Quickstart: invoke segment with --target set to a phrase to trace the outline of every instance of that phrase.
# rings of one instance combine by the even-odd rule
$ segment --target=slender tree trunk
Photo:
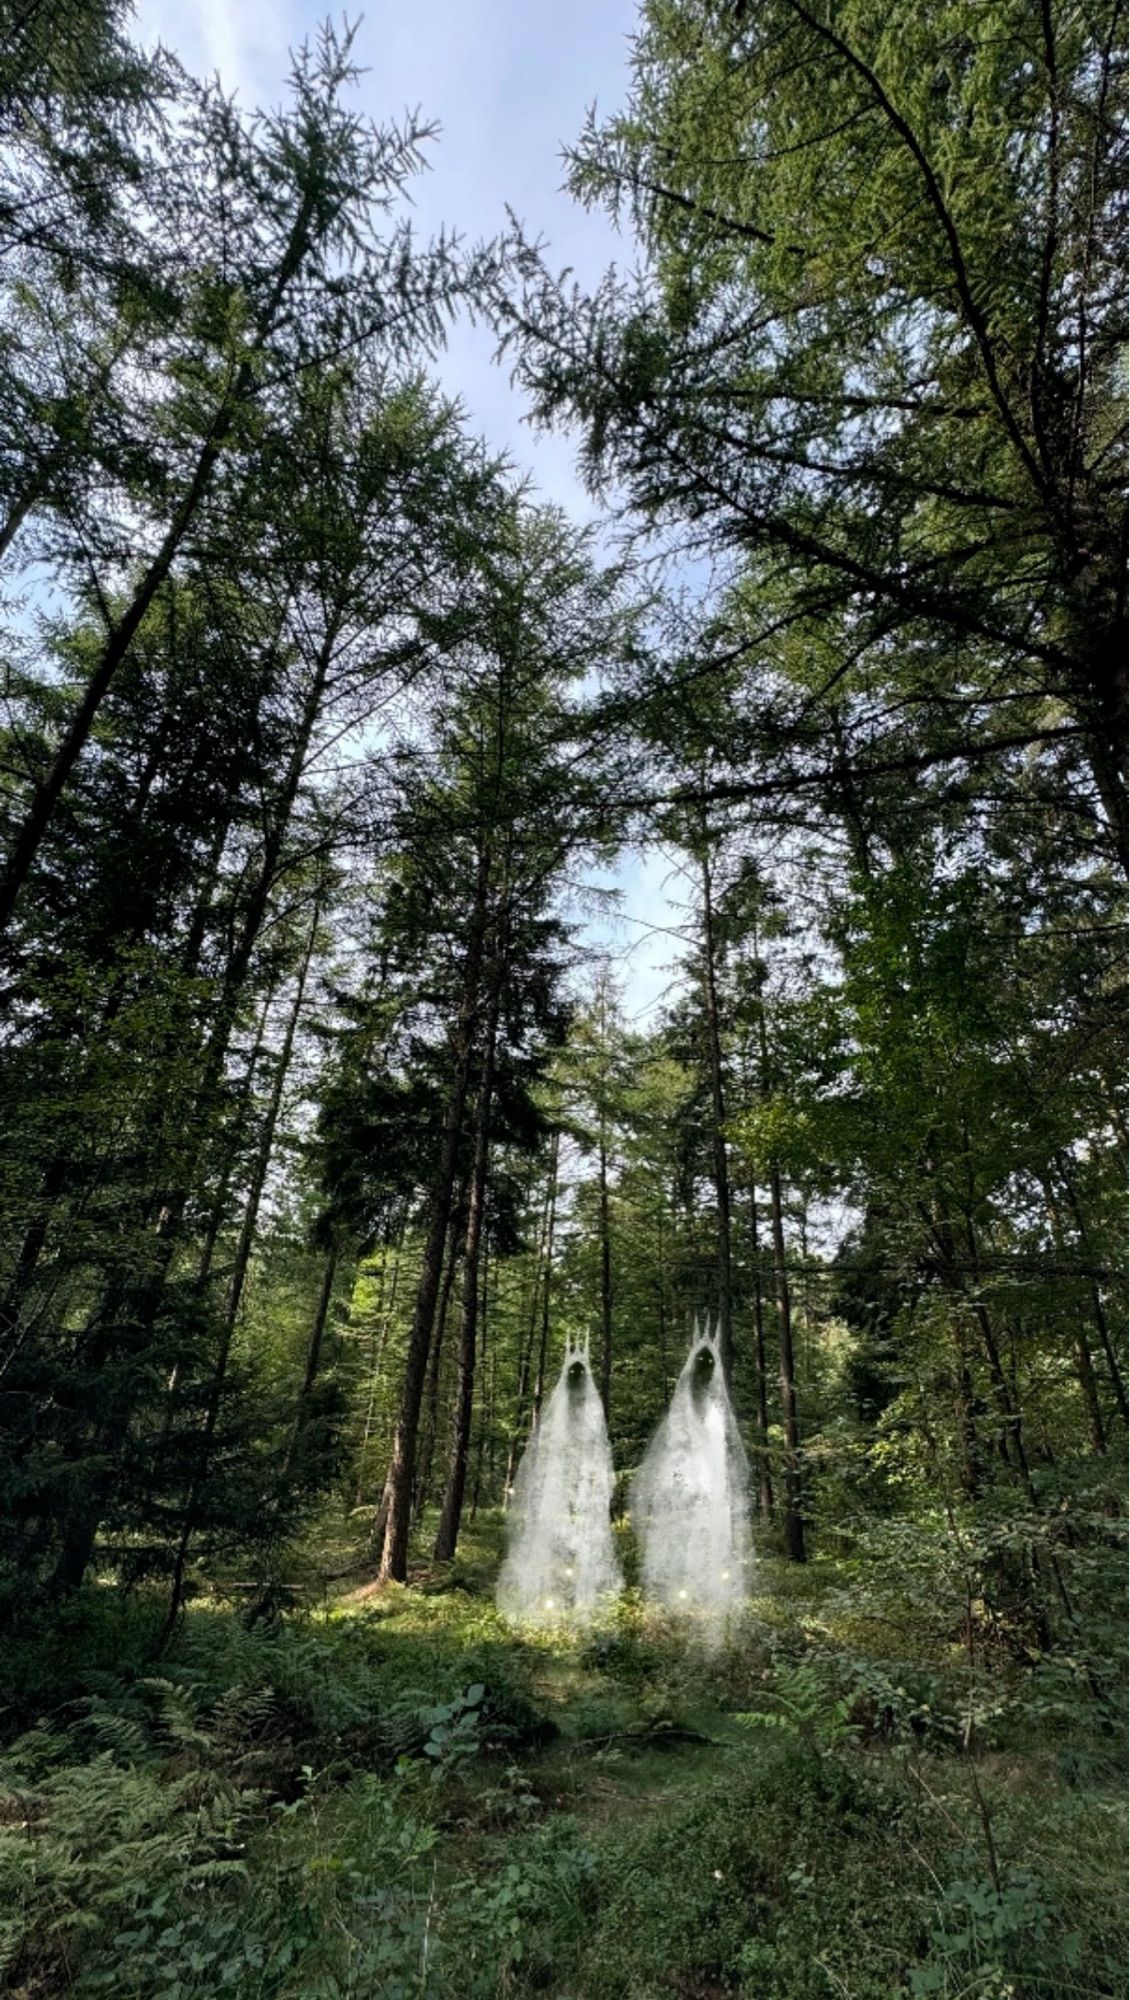
[[[542,1300],[542,1310],[537,1367],[531,1416],[535,1425],[539,1418],[545,1389],[551,1309],[555,1223],[560,1133],[556,1130],[553,1135],[551,1161],[550,1201],[547,1225],[545,1263]]]
[[[112,1287],[97,1309],[86,1336],[81,1361],[84,1372],[102,1374],[113,1348],[119,1319],[124,1312],[129,1324],[129,1344],[135,1352],[144,1346],[159,1311],[191,1188],[192,1176],[201,1153],[243,991],[277,878],[284,841],[308,756],[310,742],[325,693],[337,628],[332,624],[315,665],[284,782],[271,811],[259,864],[245,905],[238,936],[224,968],[223,983],[211,1029],[203,1050],[193,1116],[167,1135],[167,1148],[176,1162],[174,1182],[153,1198],[155,1220],[148,1267],[141,1278]],[[63,1592],[77,1587],[88,1563],[114,1464],[125,1441],[132,1415],[132,1396],[126,1383],[96,1445],[109,1470],[75,1498],[64,1533],[63,1546],[52,1587]],[[177,1107],[167,1105],[162,1115],[171,1119]]]
[[[476,1452],[476,1463],[471,1504],[471,1520],[475,1519],[479,1505],[485,1468],[493,1491],[494,1463],[494,1390],[496,1374],[495,1345],[490,1336],[488,1309],[490,1266],[488,1237],[484,1236],[481,1259],[482,1271],[481,1298],[479,1317],[481,1336],[479,1375],[479,1424]]]
[[[1108,1446],[1091,1352],[1082,1323],[1078,1322],[1074,1330],[1074,1352],[1077,1377],[1086,1414],[1092,1449],[1096,1455],[1104,1455]],[[1055,1244],[1060,1257],[1066,1261],[1066,1247],[1060,1215],[1050,1187],[1045,1184],[1045,1196]]]
[[[813,1315],[812,1308],[812,1280],[809,1253],[808,1224],[808,1201],[802,1194],[798,1199],[797,1214],[802,1275],[802,1313],[804,1344],[801,1348],[802,1365],[811,1351]]]
[[[33,788],[22,822],[18,825],[6,863],[0,873],[0,939],[6,934],[18,899],[70,776],[90,739],[98,713],[148,611],[171,572],[176,559],[205,502],[240,406],[257,390],[258,372],[254,356],[270,337],[287,292],[310,249],[314,209],[305,197],[291,229],[252,349],[233,370],[200,445],[190,479],[174,509],[161,544],[142,575],[124,612],[110,627],[99,658],[61,736],[47,770]]]
[[[319,903],[315,910],[278,1061],[256,1157],[225,1301],[224,1318],[229,1326],[234,1325],[238,1315],[257,1232],[260,1206],[272,1155],[282,1103],[314,953],[317,929],[321,912]]]
[[[725,1136],[726,1118],[720,1016],[717,986],[715,931],[709,859],[704,848],[701,868],[703,930],[703,984],[713,1120],[712,1127],[713,1172],[717,1215],[716,1242],[720,1356],[727,1381],[731,1378],[733,1355],[731,1206],[729,1169]]]
[[[1039,1511],[1039,1502],[1032,1477],[1025,1445],[1019,1404],[1012,1396],[1001,1359],[991,1318],[981,1298],[971,1298],[958,1269],[952,1230],[938,1199],[927,1217],[939,1254],[939,1270],[944,1286],[953,1298],[958,1315],[969,1315],[980,1332],[990,1376],[1003,1423],[1002,1442],[1003,1455],[1017,1475],[1033,1512]],[[1057,1557],[1049,1550],[1045,1562],[1065,1615],[1073,1626],[1078,1621]],[[1038,1549],[1029,1543],[1026,1558],[1032,1581],[1033,1606],[1043,1631],[1047,1618],[1036,1591],[1036,1577],[1046,1565]],[[973,1276],[977,1276],[979,1253],[976,1233],[970,1216],[964,1218]]]
[[[457,1228],[452,1226],[428,1364],[424,1405],[424,1435],[419,1457],[419,1469],[413,1508],[414,1519],[418,1519],[426,1506],[431,1483],[435,1444],[438,1435],[440,1378],[451,1296],[461,1249]]]
[[[1130,1426],[1130,1406],[1127,1399],[1127,1392],[1112,1340],[1098,1280],[1092,1276],[1090,1283],[1093,1313],[1117,1406],[1123,1423]],[[1057,1164],[1065,1198],[1072,1215],[1084,1255],[1091,1256],[1091,1243],[1078,1200],[1073,1180],[1061,1159]]]
[[[504,1508],[508,1503],[514,1479],[521,1440],[525,1430],[527,1405],[534,1348],[540,1317],[542,1264],[545,1254],[552,1190],[552,1172],[545,1189],[535,1254],[530,1292],[529,1314],[525,1337],[519,1340],[518,1367],[514,1401],[514,1418],[508,1446],[503,1495]]]
[[[32,868],[59,801],[74,768],[87,745],[99,710],[148,610],[169,573],[181,543],[207,491],[220,448],[220,438],[209,440],[201,454],[193,479],[157,553],[138,585],[127,611],[109,630],[101,655],[64,730],[46,773],[35,785],[0,876],[0,939],[7,933],[20,892]]]
[[[764,1321],[764,1306],[756,1188],[750,1186],[750,1221],[753,1281],[753,1316],[756,1425],[756,1481],[759,1513],[768,1521],[774,1517],[774,1501],[769,1454],[768,1427],[767,1366]]]
[[[932,1201],[920,1203],[920,1210],[936,1248],[938,1273],[943,1287],[952,1300],[957,1322],[956,1340],[958,1355],[958,1402],[959,1424],[968,1425],[973,1419],[961,1416],[964,1408],[972,1411],[973,1393],[968,1371],[968,1348],[960,1324],[964,1321],[976,1327],[981,1337],[1000,1420],[999,1447],[1003,1462],[1014,1468],[1032,1499],[1031,1479],[1016,1406],[1003,1367],[992,1323],[982,1301],[971,1296],[961,1273],[953,1230],[940,1195],[935,1194]],[[970,1263],[975,1272],[977,1263],[976,1238],[966,1217]]]
[[[283,1465],[281,1485],[285,1488],[293,1475],[307,1419],[309,1405],[320,1366],[321,1356],[339,1262],[340,1251],[335,1243],[327,1254],[308,1345],[303,1380],[298,1397],[294,1422]]]
[[[981,1485],[980,1454],[976,1425],[975,1401],[966,1334],[959,1317],[953,1328],[955,1359],[954,1385],[955,1413],[960,1452],[959,1467],[959,1483],[963,1498],[973,1500],[979,1495]]]
[[[788,1277],[780,1171],[774,1162],[769,1174],[772,1255],[778,1320],[780,1401],[784,1445],[783,1466],[785,1546],[790,1561],[805,1562],[806,1554],[803,1518],[797,1395],[792,1333],[792,1305]],[[764,1096],[768,1095],[770,1082],[769,1046],[764,1001],[759,997],[757,1020],[759,1060],[759,1091]]]
[[[1107,1449],[1107,1441],[1091,1351],[1082,1325],[1076,1327],[1074,1345],[1076,1371],[1087,1416],[1089,1433],[1093,1452],[1097,1455],[1104,1455]]]
[[[355,1506],[361,1507],[364,1499],[365,1456],[371,1435],[377,1390],[386,1342],[395,1308],[407,1223],[407,1204],[401,1213],[393,1254],[393,1266],[387,1308],[384,1303],[385,1281],[385,1267],[383,1259],[378,1294],[376,1324],[370,1361],[370,1379],[362,1437],[358,1457],[358,1477],[354,1500]]]
[[[186,1503],[184,1520],[175,1558],[165,1632],[171,1632],[180,1609],[189,1550],[198,1522],[200,1503],[207,1480],[212,1447],[222,1404],[232,1344],[257,1229],[260,1206],[273,1151],[281,1107],[314,954],[322,906],[319,898],[315,907],[262,1129],[222,1315],[220,1340],[211,1382],[195,1472]]]
[[[197,1274],[197,1285],[202,1292],[210,1280],[216,1249],[228,1210],[228,1203],[238,1164],[249,1112],[254,1093],[255,1080],[264,1047],[272,1009],[277,991],[277,981],[271,980],[259,1011],[254,1040],[236,1098],[227,1145],[220,1171],[219,1182],[202,1248]]]
[[[656,1224],[658,1337],[660,1364],[664,1398],[669,1395],[671,1386],[667,1308],[666,1232],[664,1226],[664,1203],[661,1191]]]
[[[226,1152],[201,1251],[196,1278],[197,1291],[203,1296],[210,1280],[215,1253],[225,1218],[257,1072],[277,987],[276,981],[272,981],[259,1012],[254,1042],[235,1102]],[[181,1377],[181,1361],[174,1361],[167,1383],[166,1405],[161,1438],[166,1441],[171,1433],[178,1405],[177,1393]]]
[[[1025,1443],[1019,1399],[1013,1395],[1002,1361],[993,1321],[983,1300],[977,1295],[970,1298],[957,1270],[957,1261],[949,1223],[939,1220],[937,1233],[953,1268],[955,1289],[966,1299],[974,1321],[980,1333],[995,1397],[1001,1417],[1009,1457],[1032,1505],[1037,1505]],[[980,1249],[972,1218],[967,1212],[963,1219],[967,1247],[975,1285],[979,1283]]]
[[[780,1175],[775,1165],[770,1171],[770,1197],[773,1255],[778,1317],[780,1369],[780,1394],[784,1443],[784,1525],[786,1552],[791,1561],[804,1562],[806,1558],[804,1528],[801,1510],[801,1486],[797,1400],[793,1350],[791,1300],[787,1268]]]
[[[0,1375],[8,1367],[20,1344],[21,1321],[28,1296],[59,1205],[59,1198],[67,1188],[73,1162],[70,1152],[57,1152],[46,1165],[36,1210],[28,1224],[0,1308]],[[195,898],[192,919],[179,962],[189,980],[197,973],[206,928],[207,916],[223,846],[231,824],[226,815],[218,822],[203,886]],[[119,1013],[127,992],[123,981],[119,978],[106,998],[95,1032],[95,1040],[107,1032]],[[68,1213],[72,1216],[82,1207],[97,1179],[97,1167]],[[136,801],[132,816],[139,816]]]
[[[401,1400],[382,1505],[385,1517],[377,1582],[407,1580],[408,1547],[417,1435],[426,1368],[452,1205],[460,1142],[473,1059],[475,1019],[479,1008],[491,857],[485,842],[481,845],[454,1052],[454,1061],[443,1138],[431,1192],[428,1227],[405,1368]]]
[[[474,1149],[470,1180],[464,1266],[458,1373],[447,1483],[434,1550],[436,1561],[451,1561],[455,1554],[462,1514],[472,1417],[475,1378],[480,1257],[486,1198],[497,1028],[504,972],[499,942],[499,961],[493,969],[480,1082],[474,1121]]]
[[[602,1109],[600,1117],[598,1148],[598,1179],[601,1321],[600,1387],[607,1422],[610,1417],[613,1358],[612,1277],[609,1186],[608,1176],[607,1121]]]
[[[171,1260],[207,1124],[222,1077],[241,998],[268,910],[286,835],[305,767],[312,735],[324,698],[336,627],[326,639],[315,668],[281,792],[271,811],[266,837],[235,942],[224,968],[223,982],[212,1026],[203,1050],[194,1110],[188,1126],[198,1137],[181,1151],[176,1182],[155,1199],[156,1235],[162,1247],[162,1264],[147,1284],[142,1316],[151,1319],[159,1306],[165,1272]],[[196,942],[197,950],[204,936],[202,927]]]
[[[35,1210],[28,1223],[0,1305],[0,1375],[9,1367],[21,1342],[21,1327],[25,1306],[58,1202],[69,1178],[70,1162],[68,1155],[60,1152],[50,1159],[43,1173]]]
[[[999,1407],[1010,1456],[1018,1476],[1032,1504],[1037,1504],[1023,1431],[1022,1415],[1018,1401],[1013,1397],[1002,1362],[994,1326],[988,1310],[980,1299],[972,1299],[971,1305],[974,1321],[980,1332],[995,1396]]]

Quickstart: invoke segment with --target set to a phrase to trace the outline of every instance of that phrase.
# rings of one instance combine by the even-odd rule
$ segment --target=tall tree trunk
[[[217,1245],[228,1210],[228,1203],[254,1089],[254,1082],[266,1036],[271,1010],[277,990],[277,982],[272,980],[259,1011],[255,1037],[234,1106],[227,1146],[197,1268],[196,1286],[202,1298],[209,1284]],[[162,1428],[162,1439],[167,1440],[171,1434],[178,1407],[178,1390],[181,1378],[181,1360],[177,1358],[168,1377],[165,1413]]]
[[[603,1109],[600,1118],[598,1146],[598,1187],[601,1320],[600,1388],[607,1422],[610,1416],[613,1358],[612,1279],[610,1209],[608,1171],[607,1122]]]
[[[1090,1285],[1093,1314],[1117,1406],[1123,1423],[1130,1426],[1130,1406],[1127,1399],[1127,1391],[1115,1351],[1097,1277],[1091,1276]],[[1085,1255],[1091,1256],[1090,1239],[1077,1196],[1073,1179],[1061,1158],[1057,1164],[1064,1195],[1073,1218],[1080,1243]]]
[[[419,1457],[419,1467],[413,1503],[413,1518],[418,1519],[427,1504],[431,1483],[435,1444],[438,1435],[440,1378],[452,1290],[461,1248],[457,1227],[453,1226],[450,1231],[450,1239],[428,1362],[424,1404],[424,1435]],[[453,1222],[458,1220],[458,1201]]]
[[[209,1469],[211,1450],[220,1414],[234,1334],[255,1239],[262,1196],[273,1152],[281,1107],[314,954],[321,913],[320,897],[315,906],[260,1136],[239,1237],[224,1304],[219,1345],[215,1359],[195,1471],[185,1506],[184,1519],[175,1557],[165,1631],[172,1632],[183,1596],[184,1576]]]
[[[182,1107],[166,1103],[159,1114],[166,1122],[176,1116],[179,1128],[166,1133],[167,1150],[174,1161],[172,1181],[152,1199],[154,1222],[147,1266],[140,1279],[129,1278],[112,1286],[93,1316],[82,1344],[82,1373],[102,1375],[117,1339],[121,1345],[119,1322],[124,1314],[130,1351],[140,1352],[157,1318],[225,1062],[241,998],[278,875],[284,843],[326,688],[337,628],[332,624],[315,665],[281,791],[271,807],[261,855],[245,904],[236,940],[225,964],[222,985],[211,1028],[202,1052],[194,1113],[185,1126]],[[78,1586],[89,1560],[116,1459],[124,1444],[134,1408],[129,1383],[124,1382],[96,1445],[108,1471],[74,1497],[52,1586],[63,1592]],[[154,1065],[160,1070],[159,1050]]]
[[[955,1292],[964,1298],[980,1334],[995,1398],[1001,1418],[1006,1449],[1005,1456],[1010,1459],[1032,1505],[1037,1504],[1026,1448],[1019,1398],[1014,1395],[1004,1368],[992,1319],[978,1290],[971,1296],[960,1275],[952,1231],[939,1198],[935,1208],[935,1234],[952,1268]],[[979,1288],[980,1248],[972,1216],[966,1211],[963,1216],[965,1240],[975,1287]],[[965,1151],[968,1156],[968,1140],[966,1136]]]
[[[959,1483],[963,1499],[972,1500],[978,1496],[981,1486],[980,1451],[976,1425],[975,1400],[966,1333],[959,1315],[953,1326],[954,1362],[954,1404],[959,1446]]]
[[[195,464],[158,549],[143,572],[123,613],[110,626],[99,658],[64,729],[47,770],[33,788],[22,822],[18,825],[6,863],[0,873],[0,939],[6,934],[19,896],[72,773],[90,739],[99,711],[152,603],[170,575],[176,559],[205,502],[241,405],[258,391],[259,374],[256,357],[274,331],[283,302],[310,249],[316,217],[312,200],[304,197],[291,228],[261,320],[250,347],[229,377],[198,450]]]
[[[144,1311],[151,1318],[159,1306],[164,1276],[172,1257],[210,1115],[221,1082],[240,1003],[277,880],[285,840],[307,760],[311,739],[324,699],[336,628],[331,628],[316,664],[281,790],[269,813],[266,833],[234,944],[225,963],[222,985],[209,1035],[203,1049],[190,1130],[199,1136],[179,1151],[176,1179],[155,1199],[156,1235],[162,1247],[163,1266],[147,1284]]]
[[[294,1472],[308,1415],[308,1409],[319,1370],[323,1346],[340,1258],[340,1250],[335,1242],[327,1254],[307,1350],[303,1380],[298,1396],[294,1421],[283,1464],[281,1485],[284,1489]]]
[[[253,1169],[251,1181],[225,1300],[224,1319],[230,1328],[238,1316],[257,1232],[260,1207],[271,1158],[297,1031],[305,999],[306,989],[314,954],[317,930],[321,912],[319,903],[315,910],[276,1069]]]
[[[24,1333],[24,1312],[56,1208],[69,1178],[71,1163],[69,1154],[58,1152],[49,1161],[43,1173],[36,1201],[37,1205],[28,1222],[0,1304],[0,1375],[7,1371],[16,1355]]]
[[[771,1240],[778,1323],[780,1403],[783,1434],[784,1535],[787,1555],[791,1561],[804,1562],[806,1557],[802,1504],[799,1428],[795,1366],[792,1335],[792,1305],[788,1276],[781,1180],[778,1166],[773,1162],[769,1171]],[[769,1095],[770,1071],[768,1036],[764,1000],[759,994],[757,1017],[759,1066],[758,1085],[761,1096]]]
[[[981,1337],[1000,1420],[998,1443],[1003,1462],[1014,1468],[1031,1496],[1031,1479],[1022,1437],[1019,1433],[1019,1417],[1002,1364],[992,1324],[982,1302],[970,1294],[961,1271],[952,1224],[946,1214],[943,1196],[938,1192],[918,1206],[935,1247],[938,1276],[943,1287],[953,1302],[957,1361],[957,1409],[960,1431],[972,1433],[973,1389],[969,1369],[969,1354],[964,1325],[975,1326]],[[977,1260],[975,1239],[968,1224],[970,1262],[975,1271]],[[971,1456],[963,1440],[963,1454],[969,1466]],[[927,1160],[929,1172],[935,1172],[934,1162]]]
[[[60,1218],[65,1227],[66,1215],[80,1209],[97,1177],[98,1167],[75,1202],[64,1212],[59,1198],[67,1189],[73,1163],[70,1151],[60,1151],[50,1159],[45,1169],[35,1211],[30,1219],[0,1306],[0,1375],[8,1367],[20,1344],[22,1316],[53,1221]],[[223,847],[230,829],[230,816],[224,815],[218,820],[204,880],[195,898],[189,928],[180,957],[180,966],[189,981],[196,976],[205,935],[208,913]],[[126,981],[118,977],[107,996],[92,1037],[94,1046],[118,1016],[126,996]],[[136,801],[130,817],[140,816]]]
[[[1003,1365],[992,1319],[983,1301],[975,1297],[970,1303],[974,1321],[980,1332],[995,1396],[1001,1415],[1008,1455],[1032,1505],[1037,1503],[1031,1475],[1019,1402],[1013,1395]]]
[[[764,1306],[756,1188],[750,1185],[750,1226],[752,1255],[754,1360],[756,1424],[756,1482],[759,1512],[764,1519],[772,1521],[774,1513],[774,1501],[769,1454],[768,1422],[767,1368],[764,1320]]]
[[[264,1047],[271,1014],[278,988],[278,981],[272,978],[259,1011],[253,1044],[236,1094],[227,1142],[220,1169],[218,1185],[202,1247],[197,1274],[197,1284],[202,1292],[210,1280],[215,1253],[228,1211],[229,1200],[238,1165],[254,1091],[255,1080]]]
[[[659,1353],[663,1394],[665,1399],[669,1396],[671,1387],[667,1306],[667,1279],[666,1234],[664,1223],[664,1198],[661,1191],[656,1224],[657,1281],[656,1285]]]
[[[370,1361],[370,1378],[363,1431],[358,1454],[358,1476],[354,1499],[355,1506],[360,1507],[364,1499],[365,1456],[372,1431],[376,1395],[386,1343],[396,1303],[407,1223],[408,1208],[406,1203],[401,1211],[393,1252],[392,1280],[388,1290],[387,1307],[385,1301],[386,1268],[383,1258],[379,1282],[375,1326]]]
[[[1105,1454],[1107,1447],[1105,1427],[1097,1387],[1092,1355],[1082,1323],[1078,1321],[1074,1330],[1074,1353],[1076,1373],[1085,1410],[1092,1449],[1097,1456]],[[1045,1183],[1044,1189],[1053,1236],[1060,1258],[1066,1262],[1067,1249],[1059,1210],[1050,1186]]]
[[[486,1198],[497,1029],[505,967],[500,940],[496,948],[498,960],[492,970],[480,1082],[474,1117],[474,1149],[470,1178],[464,1263],[458,1373],[452,1428],[449,1470],[434,1551],[436,1561],[450,1561],[454,1557],[461,1522],[472,1417],[475,1379],[480,1257]]]
[[[72,772],[89,741],[98,714],[120,666],[128,654],[145,615],[168,576],[179,547],[208,490],[223,439],[207,440],[184,498],[175,513],[161,545],[141,579],[125,612],[110,628],[99,659],[60,738],[48,768],[33,789],[22,821],[17,828],[8,857],[0,873],[0,939],[8,932],[15,906]]]
[[[551,1169],[543,1200],[531,1282],[528,1322],[524,1338],[519,1339],[518,1366],[514,1400],[514,1417],[508,1445],[503,1492],[503,1506],[507,1505],[511,1494],[521,1441],[526,1425],[527,1399],[529,1393],[535,1341],[541,1316],[542,1265],[545,1253],[554,1174]]]
[[[926,1213],[939,1254],[939,1271],[943,1285],[953,1298],[957,1313],[967,1315],[980,1332],[991,1382],[1001,1415],[1003,1455],[1016,1474],[1034,1513],[1039,1511],[1039,1500],[1032,1477],[1025,1443],[1019,1401],[1013,1397],[1001,1359],[993,1323],[982,1299],[970,1295],[958,1266],[952,1229],[939,1196],[935,1198],[934,1208]],[[1076,1625],[1076,1613],[1055,1552],[1046,1552],[1046,1567],[1069,1623]],[[1034,1607],[1042,1626],[1046,1616],[1035,1594],[1035,1580],[1045,1567],[1045,1559],[1034,1545],[1029,1545],[1026,1558],[1032,1575]],[[972,1273],[976,1281],[979,1264],[979,1247],[972,1218],[966,1213],[964,1223]]]
[[[495,1343],[491,1340],[488,1307],[490,1268],[489,1237],[484,1236],[481,1259],[482,1274],[479,1322],[481,1330],[479,1375],[479,1424],[476,1452],[476,1464],[471,1503],[471,1520],[475,1518],[479,1505],[485,1469],[493,1490],[494,1464],[494,1390],[496,1375]]]
[[[784,1441],[784,1525],[786,1552],[792,1562],[806,1561],[799,1452],[799,1431],[792,1335],[791,1299],[788,1277],[780,1175],[774,1165],[770,1171],[770,1198],[774,1268],[779,1332],[780,1395]]]
[[[556,1130],[553,1135],[551,1158],[550,1201],[547,1226],[541,1321],[537,1368],[532,1406],[532,1417],[535,1425],[540,1416],[545,1387],[551,1310],[551,1306],[560,1132]]]
[[[727,1383],[731,1378],[733,1355],[731,1198],[725,1130],[726,1117],[720,1015],[717,986],[716,945],[709,857],[704,846],[701,864],[703,940],[703,982],[712,1109],[713,1174],[716,1204],[716,1245],[720,1356]]]
[[[1107,1449],[1107,1441],[1091,1351],[1082,1324],[1075,1328],[1074,1350],[1076,1370],[1087,1418],[1092,1451],[1097,1455],[1104,1455]]]
[[[479,1010],[491,858],[486,842],[481,843],[453,1055],[453,1064],[443,1136],[430,1196],[428,1228],[406,1361],[401,1398],[382,1507],[385,1516],[377,1582],[406,1581],[417,1435],[426,1368],[450,1218],[461,1137],[473,1059],[475,1022]]]

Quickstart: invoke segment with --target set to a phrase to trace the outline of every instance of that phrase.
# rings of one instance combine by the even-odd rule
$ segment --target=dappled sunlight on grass
[[[497,1613],[490,1590],[505,1527],[497,1513],[475,1522],[454,1565],[414,1562],[411,1585],[339,1593],[286,1616],[250,1621],[221,1596],[195,1598],[163,1658],[152,1658],[159,1602],[90,1590],[69,1612],[68,1656],[32,1634],[14,1672],[29,1733],[11,1745],[3,1771],[0,1870],[20,1996],[112,1992],[115,2000],[210,2000],[221,1989],[260,2000],[408,1994],[421,2000],[667,2000],[668,1994],[763,2000],[916,2000],[920,1993],[1000,2000],[1010,1982],[1030,2000],[1089,2000],[1118,1991],[1121,1827],[1117,1715],[1059,1669],[1007,1674],[994,1655],[978,1673],[976,1773],[965,1750],[969,1676],[887,1647],[900,1582],[826,1556],[799,1568],[763,1555],[750,1604],[719,1647],[704,1649],[690,1623],[649,1607],[632,1588],[588,1629],[513,1627]],[[61,1984],[59,1936],[80,1937],[81,1984]],[[32,1814],[36,1842],[7,1831]]]

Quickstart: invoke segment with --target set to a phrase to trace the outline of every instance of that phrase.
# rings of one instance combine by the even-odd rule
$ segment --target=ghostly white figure
[[[589,1622],[602,1603],[620,1591],[622,1578],[614,1547],[610,1519],[614,1475],[603,1406],[591,1372],[587,1339],[584,1346],[567,1346],[562,1372],[531,1436],[517,1474],[509,1517],[509,1548],[498,1578],[496,1598],[499,1609],[510,1618],[534,1623]]]
[[[700,1330],[696,1318],[695,1335],[665,1415],[651,1441],[630,1491],[630,1514],[641,1548],[641,1578],[645,1594],[675,1611],[694,1615],[708,1637],[719,1637],[729,1616],[740,1607],[747,1593],[752,1555],[749,1526],[748,1463],[732,1410],[718,1346],[718,1334]]]

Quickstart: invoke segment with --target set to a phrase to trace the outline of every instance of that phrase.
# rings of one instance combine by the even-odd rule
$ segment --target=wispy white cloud
[[[148,47],[160,41],[177,55],[192,73],[206,77],[218,72],[227,91],[236,91],[247,104],[278,102],[288,67],[288,48],[303,38],[302,9],[288,0],[257,0],[254,8],[233,0],[135,0],[134,25],[135,37]]]
[[[475,241],[503,230],[508,206],[548,244],[552,261],[591,281],[625,252],[625,243],[601,216],[583,211],[563,191],[562,148],[578,136],[587,104],[596,98],[609,108],[624,98],[627,82],[627,40],[635,21],[635,0],[573,0],[566,9],[542,7],[525,0],[401,0],[363,18],[356,38],[361,103],[377,122],[418,109],[441,128],[426,171],[412,185],[415,224],[424,238],[446,226]],[[277,103],[283,93],[291,49],[313,34],[327,11],[314,0],[257,0],[253,7],[236,0],[136,0],[137,37],[150,46],[160,39],[196,73],[217,73],[248,105]],[[472,424],[534,476],[540,491],[582,517],[590,511],[575,471],[575,447],[565,438],[535,438],[506,371],[493,365],[493,342],[487,329],[463,323],[454,328],[436,371],[468,409]]]

